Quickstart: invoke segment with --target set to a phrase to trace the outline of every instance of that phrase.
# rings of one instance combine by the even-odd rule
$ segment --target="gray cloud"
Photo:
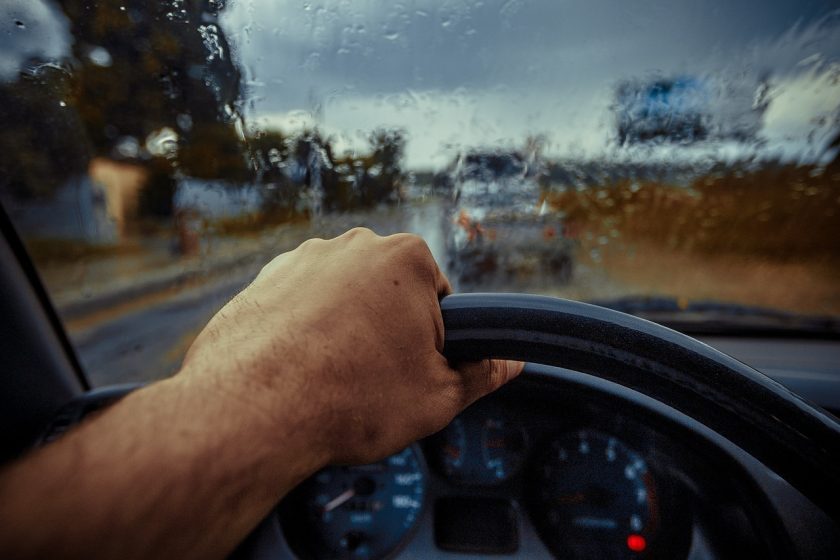
[[[410,133],[409,159],[424,164],[446,160],[448,150],[470,145],[518,143],[529,133],[546,133],[557,152],[607,150],[613,133],[610,112],[612,90],[620,80],[650,76],[707,76],[748,88],[769,75],[777,102],[766,132],[779,131],[776,146],[804,135],[809,122],[833,112],[830,100],[836,83],[824,77],[840,64],[840,15],[832,0],[769,1],[765,0],[674,2],[670,0],[480,0],[469,2],[451,0],[233,0],[220,18],[245,77],[247,93],[244,105],[249,123],[289,126],[293,120],[318,125],[336,135],[349,149],[376,126],[402,126]],[[64,16],[46,0],[9,0],[0,11],[0,77],[10,78],[29,57],[56,58],[69,55],[70,38]],[[812,104],[800,107],[793,103],[800,91]]]
[[[665,1],[630,2],[593,0],[575,2],[507,0],[488,0],[481,2],[307,2],[259,0],[231,4],[222,22],[238,44],[240,57],[258,82],[283,86],[265,98],[266,109],[290,108],[306,100],[312,90],[387,93],[410,89],[484,88],[498,86],[555,86],[575,81],[585,85],[656,70],[665,72],[688,71],[710,66],[709,58],[747,49],[752,44],[773,41],[798,21],[811,22],[828,11],[828,2],[718,1],[685,3]]]
[[[545,133],[557,153],[592,153],[609,149],[614,132],[610,108],[613,88],[621,80],[651,76],[695,76],[738,90],[746,101],[761,79],[771,79],[778,102],[765,130],[766,145],[782,151],[785,143],[803,148],[803,124],[825,114],[830,93],[808,92],[811,106],[797,107],[789,101],[813,84],[828,87],[817,71],[809,82],[796,76],[814,70],[799,63],[815,55],[827,69],[840,53],[839,15],[826,1],[784,2],[715,0],[699,2],[592,0],[566,1],[485,0],[476,2],[361,0],[330,2],[256,0],[231,4],[221,21],[235,46],[250,87],[246,114],[256,126],[318,126],[339,139],[339,144],[350,149],[362,142],[366,132],[377,126],[400,126],[409,132],[408,161],[420,165],[442,165],[457,150],[470,145],[513,145],[531,133]],[[731,154],[731,144],[714,148]],[[738,108],[720,106],[721,113]]]

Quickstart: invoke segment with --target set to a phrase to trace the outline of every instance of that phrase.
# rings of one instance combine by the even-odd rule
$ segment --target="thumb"
[[[462,394],[465,406],[486,395],[496,390],[520,374],[524,366],[523,362],[508,360],[489,359],[476,362],[471,362],[460,364],[455,368],[461,377],[463,390]]]

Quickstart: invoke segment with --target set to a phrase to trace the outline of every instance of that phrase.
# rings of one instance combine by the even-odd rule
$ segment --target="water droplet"
[[[59,106],[62,107],[66,107],[66,102],[64,101],[59,101]]]
[[[393,41],[397,40],[400,36],[398,32],[386,32],[383,36],[386,40]]]
[[[192,127],[193,121],[190,115],[185,113],[180,113],[176,118],[176,122],[179,128],[184,131],[189,131]]]
[[[131,136],[126,136],[119,139],[115,148],[118,154],[127,158],[135,158],[139,156],[140,152],[140,145],[137,139]]]
[[[198,30],[203,42],[204,46],[207,51],[207,62],[209,63],[215,60],[222,60],[225,56],[224,48],[219,37],[218,28],[212,24],[199,26]]]
[[[25,29],[26,27],[23,21],[19,20],[15,20],[15,22],[14,22],[17,27],[21,29]]]
[[[95,65],[103,67],[110,67],[112,63],[112,58],[109,52],[105,48],[98,46],[91,49],[88,53],[89,60]]]
[[[149,134],[145,141],[146,150],[151,154],[157,156],[174,156],[177,151],[178,134],[169,127],[165,127]]]

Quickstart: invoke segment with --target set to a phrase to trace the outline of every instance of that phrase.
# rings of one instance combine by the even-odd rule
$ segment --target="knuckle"
[[[306,240],[299,245],[298,249],[303,250],[308,250],[313,249],[318,246],[322,244],[324,240],[320,238],[311,238]]]
[[[417,235],[413,234],[405,234],[405,243],[413,250],[425,253],[429,253],[429,249],[427,244],[423,238]]]
[[[368,228],[360,226],[352,228],[344,233],[342,237],[349,240],[359,237],[371,237],[376,235],[373,231]]]
[[[427,264],[433,261],[431,252],[425,240],[420,236],[413,234],[403,233],[394,236],[397,245],[406,256],[417,262]]]
[[[278,264],[278,259],[280,258],[279,256],[274,258],[264,265],[261,269],[257,277],[263,277],[271,275],[273,271],[277,268]]]

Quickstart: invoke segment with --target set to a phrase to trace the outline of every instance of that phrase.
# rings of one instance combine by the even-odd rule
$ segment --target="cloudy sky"
[[[355,146],[375,126],[400,126],[409,134],[409,162],[415,165],[443,165],[460,146],[520,145],[528,134],[546,134],[555,154],[597,154],[616,149],[610,106],[617,81],[655,76],[692,76],[713,80],[723,91],[715,103],[735,105],[728,110],[748,109],[760,78],[769,76],[773,100],[765,117],[763,134],[768,148],[800,153],[809,151],[808,138],[815,130],[814,118],[837,111],[840,95],[837,84],[840,49],[840,14],[824,1],[712,0],[690,2],[602,0],[485,0],[481,1],[385,0],[322,1],[240,0],[229,4],[221,23],[236,47],[235,55],[243,64],[248,83],[246,114],[255,125],[292,127],[316,124],[337,137],[345,148]]]
[[[336,138],[342,150],[362,146],[368,133],[376,127],[401,127],[408,133],[408,163],[414,167],[444,166],[460,148],[518,146],[530,134],[544,134],[554,155],[623,155],[614,143],[615,127],[610,108],[616,84],[622,80],[680,76],[697,77],[715,85],[714,109],[720,116],[747,111],[760,78],[767,78],[772,88],[761,134],[764,151],[779,151],[791,157],[812,157],[824,143],[828,119],[837,115],[840,102],[840,12],[833,0],[509,0],[229,0],[220,21],[246,77],[247,93],[243,104],[249,126],[293,128],[316,125]],[[25,56],[56,57],[68,52],[70,40],[65,19],[44,0],[9,0],[0,23],[0,77],[11,77]],[[700,147],[699,151],[743,153],[746,147],[720,144]]]

